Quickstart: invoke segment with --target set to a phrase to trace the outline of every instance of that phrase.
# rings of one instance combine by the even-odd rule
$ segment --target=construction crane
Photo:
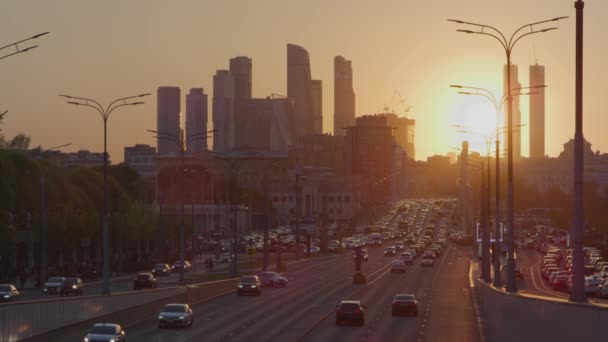
[[[389,104],[385,104],[384,108],[384,113],[388,113],[390,112],[394,113],[399,116],[407,118],[413,106],[407,104],[406,100],[404,98],[401,94],[399,90],[395,89],[395,90],[390,100]],[[394,105],[395,103],[396,101],[396,105]]]

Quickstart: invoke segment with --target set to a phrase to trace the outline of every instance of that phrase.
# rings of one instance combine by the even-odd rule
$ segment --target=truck
[[[372,242],[371,246],[374,247],[382,247],[382,241],[383,241],[381,233],[372,233],[368,236],[371,238]]]

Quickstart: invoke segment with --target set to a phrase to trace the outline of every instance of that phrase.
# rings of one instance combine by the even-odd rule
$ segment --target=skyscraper
[[[208,109],[207,110],[208,102],[208,98],[202,88],[191,88],[189,94],[186,95],[186,136],[193,137],[196,133],[197,137],[193,139],[186,148],[190,152],[201,152],[207,150],[207,139],[203,137],[207,131]]]
[[[344,136],[345,134],[344,128],[355,125],[355,95],[352,83],[352,66],[350,61],[341,56],[336,56],[334,59],[334,135],[339,136]]]
[[[323,134],[323,126],[322,103],[322,80],[312,80],[312,86],[311,84],[312,92],[312,99],[313,121],[313,130],[314,134]]]
[[[252,59],[244,56],[239,56],[237,57],[231,58],[229,63],[230,67],[230,74],[234,77],[235,83],[235,93],[234,97],[237,101],[245,99],[252,99]]]
[[[309,56],[308,52],[304,48],[291,44],[287,44],[287,96],[294,100],[295,104],[296,142],[301,137],[313,134],[313,101],[311,75]]]
[[[529,106],[530,138],[529,137],[530,151],[530,158],[536,159],[545,157],[545,88],[532,89],[532,91],[537,94],[530,94]],[[545,85],[545,71],[544,66],[536,64],[537,65],[531,65],[529,69],[530,87]]]
[[[166,134],[179,138],[180,134],[180,87],[172,87],[162,86],[157,89],[157,131],[160,133],[159,136]],[[164,155],[172,153],[176,155],[179,150],[179,146],[174,142],[163,139],[157,138],[157,150],[159,155]]]
[[[212,116],[214,132],[213,137],[213,150],[216,152],[223,152],[230,151],[234,146],[234,94],[235,84],[234,79],[228,70],[217,70],[213,80]]]
[[[521,121],[520,98],[519,96],[513,96],[512,100],[513,106],[512,118],[513,132],[513,158],[517,159],[521,157]],[[511,86],[512,94],[516,94],[520,91],[514,89],[522,88],[518,78],[518,69],[517,65],[511,64]],[[507,65],[504,65],[503,73],[504,81],[503,87],[505,95],[507,93],[508,89],[507,71],[508,69]],[[508,137],[505,133],[505,140],[508,144]],[[505,114],[505,126],[508,122]],[[505,112],[508,113],[506,109]],[[506,125],[505,130],[506,132]]]

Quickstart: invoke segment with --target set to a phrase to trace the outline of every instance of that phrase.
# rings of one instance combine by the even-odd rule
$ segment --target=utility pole
[[[576,87],[575,120],[574,155],[574,216],[573,220],[572,233],[574,248],[573,253],[572,276],[573,285],[570,297],[570,301],[575,302],[586,302],[586,296],[584,286],[584,259],[582,245],[584,230],[583,191],[583,156],[584,149],[583,124],[583,18],[584,2],[580,0],[575,3],[576,13]]]
[[[299,243],[299,216],[300,207],[299,192],[299,185],[300,171],[298,166],[296,166],[295,181],[295,250],[296,258],[299,258],[301,253]]]
[[[268,244],[269,234],[269,222],[270,224],[269,215],[269,185],[268,176],[265,174],[263,178],[264,203],[263,207],[264,213],[264,229],[263,254],[264,252],[263,259],[263,271],[267,271],[267,269],[269,262]]]

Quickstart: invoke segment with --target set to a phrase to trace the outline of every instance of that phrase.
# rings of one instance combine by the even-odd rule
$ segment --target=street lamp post
[[[59,95],[70,100],[66,102],[73,105],[90,107],[97,110],[103,119],[104,131],[103,176],[103,183],[104,193],[102,218],[103,224],[103,277],[102,294],[107,295],[111,295],[110,284],[109,236],[108,219],[107,173],[108,165],[107,140],[107,122],[110,115],[114,110],[120,107],[138,105],[143,104],[143,102],[129,102],[130,100],[147,96],[151,94],[147,93],[134,96],[120,98],[112,102],[105,108],[99,102],[89,98],[77,97],[66,95]]]
[[[299,193],[300,171],[298,166],[296,166],[295,175],[295,246],[296,252],[295,252],[297,260],[300,256],[299,235],[299,221],[300,217],[299,212],[300,206]]]
[[[37,45],[31,46],[25,48],[21,48],[20,49],[19,44],[28,41],[36,39],[45,35],[49,34],[49,32],[44,32],[22,40],[17,42],[6,45],[7,46],[0,47],[0,51],[4,50],[11,47],[14,47],[16,51],[7,54],[2,56],[0,56],[0,60],[12,56],[22,53],[24,53],[38,47]]]
[[[181,129],[179,137],[169,133],[152,130],[148,130],[146,131],[156,134],[156,139],[164,140],[175,143],[179,148],[180,167],[178,175],[179,181],[179,194],[180,200],[179,223],[179,257],[181,265],[179,283],[184,285],[185,259],[185,238],[184,215],[184,183],[185,179],[184,174],[184,156],[185,150],[190,143],[202,140],[209,138],[209,133],[215,132],[215,130],[193,134],[185,137]]]
[[[47,248],[48,244],[47,239],[47,224],[46,201],[46,191],[45,193],[46,176],[45,172],[41,169],[39,182],[40,188],[40,198],[41,202],[40,215],[40,257],[39,272],[40,284],[42,285],[46,279],[48,266],[47,267],[48,261]],[[56,146],[45,150],[44,152],[54,151],[60,148],[70,146],[71,142],[63,145]]]
[[[513,168],[513,116],[511,84],[511,58],[513,50],[518,41],[525,37],[533,34],[542,33],[557,29],[557,27],[551,27],[538,30],[533,29],[535,26],[561,20],[568,17],[557,17],[552,19],[528,24],[522,26],[513,33],[509,39],[500,31],[492,26],[467,22],[460,20],[448,19],[448,21],[471,26],[478,28],[480,31],[466,30],[456,30],[459,32],[470,34],[477,34],[489,36],[499,41],[505,52],[507,61],[507,91],[508,95],[507,100],[508,108],[507,123],[508,127],[507,140],[508,151],[507,202],[507,221],[508,225],[507,244],[508,253],[507,262],[507,284],[506,288],[507,292],[517,292],[517,287],[515,275],[514,242],[514,191]],[[520,33],[526,28],[530,28],[530,32]]]
[[[501,243],[499,237],[501,236],[500,225],[501,221],[500,200],[500,124],[500,114],[507,97],[507,92],[499,99],[489,90],[485,88],[457,85],[449,85],[453,88],[475,90],[475,92],[465,91],[460,91],[457,93],[464,95],[472,95],[481,96],[491,101],[495,110],[496,118],[496,123],[495,152],[496,156],[495,163],[495,213],[494,224],[495,246],[494,250],[495,254],[493,265],[494,270],[493,285],[497,287],[502,286],[502,280],[500,268],[500,258],[497,258],[496,255],[501,255]],[[520,87],[512,89],[512,91],[520,91],[516,94],[512,94],[512,96],[534,95],[536,93],[528,91],[532,89],[543,88],[548,87],[545,85],[528,87]],[[523,90],[529,90],[526,92],[520,92]],[[489,177],[488,179],[488,187],[489,185]]]
[[[575,122],[574,153],[574,212],[573,225],[571,230],[573,239],[573,254],[572,273],[573,283],[570,301],[577,302],[586,302],[586,296],[584,286],[584,259],[582,245],[584,226],[583,197],[583,157],[584,153],[583,120],[583,38],[584,2],[580,0],[575,3],[576,13],[576,81]]]

